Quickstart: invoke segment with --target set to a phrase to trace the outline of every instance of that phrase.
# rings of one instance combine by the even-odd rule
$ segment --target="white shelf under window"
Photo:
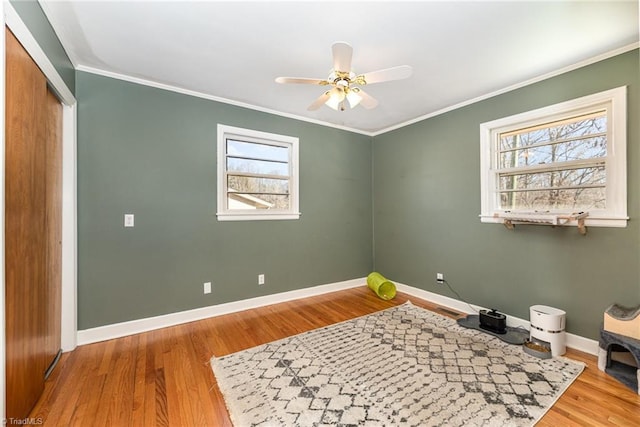
[[[589,216],[588,212],[582,212],[567,214],[554,214],[546,212],[503,212],[501,213],[494,213],[493,217],[502,221],[506,228],[512,230],[516,224],[522,224],[545,225],[555,226],[576,225],[580,234],[585,235],[586,231],[585,218]]]

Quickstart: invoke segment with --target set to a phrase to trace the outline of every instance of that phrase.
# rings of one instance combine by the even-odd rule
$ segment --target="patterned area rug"
[[[528,426],[535,424],[583,370],[583,364],[562,358],[543,360],[527,355],[520,346],[509,345],[487,334],[458,326],[455,321],[407,303],[393,308],[277,341],[219,358],[212,358],[211,365],[235,426]]]

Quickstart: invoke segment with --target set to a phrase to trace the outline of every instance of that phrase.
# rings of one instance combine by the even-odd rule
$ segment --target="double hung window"
[[[546,214],[569,215],[588,212],[587,225],[626,226],[626,88],[622,87],[597,94],[482,124],[481,129],[481,160],[482,210],[481,217],[483,222],[499,222],[499,214]]]
[[[217,215],[219,220],[246,220],[295,219],[299,217],[298,206],[298,138],[239,128],[218,124],[218,211]]]

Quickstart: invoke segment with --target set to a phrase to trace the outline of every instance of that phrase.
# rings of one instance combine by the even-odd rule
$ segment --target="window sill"
[[[244,213],[217,213],[217,221],[253,221],[276,220],[296,220],[300,218],[301,213],[278,213],[266,214]]]
[[[598,216],[591,215],[583,220],[586,227],[600,227],[623,228],[627,227],[627,223],[630,217]],[[492,215],[482,215],[481,213],[480,218],[482,223],[491,223],[504,224],[504,218],[496,217]],[[578,226],[578,221],[571,221],[557,226]],[[519,222],[523,224],[537,225],[535,223],[531,223]],[[549,226],[551,224],[543,224],[538,225],[545,225]],[[514,223],[519,223],[518,221],[514,220]]]

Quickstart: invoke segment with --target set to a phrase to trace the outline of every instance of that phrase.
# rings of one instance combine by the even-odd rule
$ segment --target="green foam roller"
[[[373,272],[367,276],[367,284],[370,289],[378,295],[381,299],[385,300],[389,300],[394,298],[396,294],[396,289],[395,284],[388,280],[383,276],[379,273]]]

